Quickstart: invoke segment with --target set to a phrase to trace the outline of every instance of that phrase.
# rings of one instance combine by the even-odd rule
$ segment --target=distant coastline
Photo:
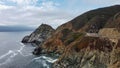
[[[27,31],[31,31],[35,30],[35,28],[26,26],[0,26],[0,32],[16,32]]]

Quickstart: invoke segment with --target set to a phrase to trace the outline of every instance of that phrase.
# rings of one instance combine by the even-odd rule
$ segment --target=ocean
[[[25,36],[30,34],[32,32],[28,31],[30,32],[0,32],[0,68],[51,68],[52,63],[56,61],[58,59],[50,57],[45,55],[37,56],[33,55],[32,52],[35,48],[35,46],[33,46],[30,44],[24,45],[26,44],[21,43],[22,38]]]

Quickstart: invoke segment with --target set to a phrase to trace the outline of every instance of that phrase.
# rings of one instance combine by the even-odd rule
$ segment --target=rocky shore
[[[106,7],[93,10],[87,12],[64,24],[60,26],[55,30],[50,26],[45,24],[43,24],[39,27],[30,35],[23,38],[22,42],[25,43],[34,43],[37,45],[38,45],[34,51],[33,54],[37,55],[44,54],[58,54],[59,56],[58,61],[57,61],[54,63],[52,68],[120,68],[120,5],[116,5],[114,6]]]

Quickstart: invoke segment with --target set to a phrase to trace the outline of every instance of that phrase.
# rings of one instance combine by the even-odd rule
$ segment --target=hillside
[[[66,23],[58,27],[53,33],[43,44],[38,46],[33,53],[37,55],[45,53],[48,54],[52,53],[55,54],[59,54],[60,56],[58,61],[53,64],[53,68],[120,68],[120,37],[119,39],[120,33],[120,5],[116,5],[114,6],[106,7],[93,10],[87,12]]]
[[[96,9],[91,11],[89,11],[83,14],[68,22],[58,27],[55,32],[52,36],[52,37],[47,40],[44,44],[43,46],[45,49],[49,47],[50,47],[49,50],[51,49],[53,50],[54,48],[58,48],[57,50],[61,51],[61,49],[63,49],[67,46],[70,46],[68,45],[73,43],[72,42],[74,43],[77,38],[82,35],[85,35],[87,33],[98,33],[100,29],[105,28],[115,28],[119,30],[119,21],[118,19],[120,18],[119,16],[114,20],[113,19],[116,15],[117,14],[120,12],[120,5],[116,5],[114,6],[108,7]],[[111,23],[112,24],[109,24],[108,24],[110,20],[112,20]],[[118,24],[117,25],[117,26],[115,25],[111,25],[113,24]],[[116,21],[118,22],[115,23],[113,22]],[[110,27],[111,26],[113,27]],[[77,37],[74,37],[75,36]],[[66,44],[67,42],[67,45]]]

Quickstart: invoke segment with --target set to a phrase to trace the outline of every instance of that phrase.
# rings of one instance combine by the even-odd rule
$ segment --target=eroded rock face
[[[24,40],[28,42],[30,42],[37,39],[38,41],[39,37],[41,40],[41,36],[44,35],[48,38],[43,44],[38,47],[34,50],[33,54],[37,55],[45,53],[45,54],[54,53],[60,54],[59,60],[53,64],[53,68],[120,68],[120,38],[118,37],[120,33],[120,9],[120,5],[115,5],[117,6],[114,6],[103,8],[98,9],[87,12],[64,24],[60,26],[54,31],[53,29],[48,31],[49,32],[45,32],[45,35],[43,28],[38,29],[29,36],[26,36]],[[52,36],[49,38],[47,37]],[[115,29],[116,31],[113,30]]]
[[[114,6],[103,8],[98,9],[90,11],[89,11],[83,14],[68,22],[58,27],[55,31],[54,36],[53,34],[51,39],[50,37],[47,41],[46,40],[44,45],[43,43],[43,47],[46,49],[47,47],[49,52],[49,50],[53,50],[54,51],[56,49],[60,51],[60,49],[61,49],[65,50],[66,46],[66,43],[68,47],[71,43],[72,44],[71,42],[77,41],[71,38],[71,34],[76,33],[98,33],[100,29],[104,28],[108,28],[108,26],[112,26],[113,28],[117,28],[118,31],[118,27],[114,26],[115,25],[108,24],[110,19],[112,22],[113,20],[114,15],[117,18],[113,21],[117,20],[118,23],[119,21],[119,19],[120,5],[116,5]],[[57,40],[58,40],[57,42],[53,42]],[[58,43],[58,41],[60,42],[62,43]],[[113,22],[112,24],[114,24]],[[70,39],[72,40],[69,40]],[[62,50],[61,51],[62,53]]]
[[[118,39],[120,38],[120,32],[115,28],[104,28],[99,31],[99,35],[113,39],[115,38]]]
[[[54,63],[53,68],[112,68],[110,67],[115,68],[119,68],[120,66],[119,67],[120,57],[120,48],[113,48],[116,46],[107,38],[98,38],[94,37],[88,38],[90,37],[86,37],[82,39],[79,41],[83,41],[78,45],[77,44],[75,48],[75,46],[69,47],[66,51],[60,58],[58,61]],[[111,66],[114,65],[113,67]],[[77,50],[76,48],[77,46]]]
[[[46,24],[44,24],[40,25],[33,33],[30,34],[32,35],[26,36],[24,37],[22,41],[24,43],[34,43],[38,45],[42,44],[46,39],[50,38],[54,31],[54,29],[50,26]]]
[[[116,6],[109,8],[105,9],[103,8],[99,10],[91,11],[80,16],[67,23],[66,22],[66,26],[69,22],[69,24],[72,23],[72,24],[71,28],[67,28],[73,33],[69,33],[66,37],[64,41],[69,41],[70,43],[66,46],[65,42],[62,42],[65,47],[63,53],[60,57],[58,61],[54,63],[53,68],[120,68],[119,64],[120,60],[120,54],[119,47],[120,45],[119,40],[120,38],[118,37],[120,32],[119,33],[120,28],[119,27],[120,19],[119,15],[120,10],[117,10],[117,8],[120,8],[120,6]],[[84,35],[80,36],[76,36],[79,37],[74,40],[73,41],[73,36],[71,36],[71,34],[76,33],[85,33],[83,32],[88,33],[94,33],[98,36],[87,37]],[[62,26],[61,27],[63,28],[61,28],[59,27],[56,32],[60,34],[60,33],[62,34],[64,33],[60,32],[68,27],[63,27],[65,24]],[[111,11],[109,15],[109,11],[107,14],[107,11],[114,9],[114,13],[111,14]],[[102,36],[98,34],[98,35],[95,33],[102,33],[102,34]],[[58,37],[60,38],[64,35],[62,35]],[[105,27],[105,30],[106,31],[100,29],[104,29]],[[105,32],[105,34],[103,34],[104,32]],[[53,41],[49,42],[52,43],[52,42]],[[60,30],[58,29],[60,28]],[[102,30],[103,32],[101,32]],[[92,14],[94,15],[91,15]],[[84,18],[86,19],[83,19]],[[50,46],[49,47],[50,49]]]

